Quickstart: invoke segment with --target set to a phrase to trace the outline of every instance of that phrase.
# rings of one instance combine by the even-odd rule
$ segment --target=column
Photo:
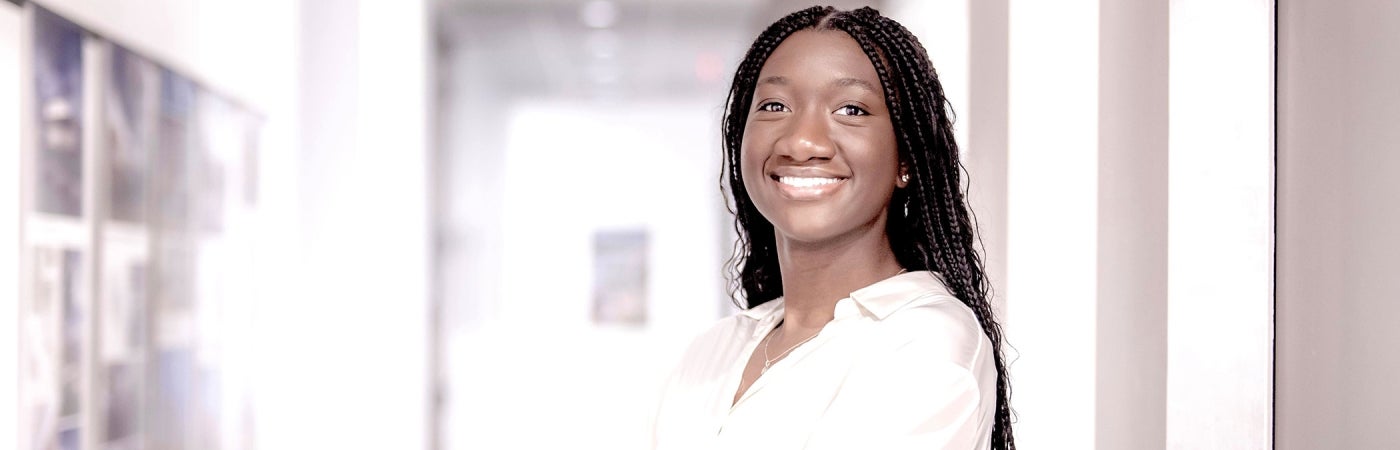
[[[1008,82],[1007,291],[1007,355],[1012,375],[1013,407],[1020,419],[1015,428],[1019,446],[1026,448],[1093,448],[1095,439],[1097,252],[1099,3],[1095,0],[1053,2],[1010,0],[1008,12]]]
[[[1273,2],[1262,0],[1177,0],[1170,2],[1170,92],[1168,238],[1168,282],[1167,449],[1228,448],[1272,448],[1273,345],[1274,21]]]

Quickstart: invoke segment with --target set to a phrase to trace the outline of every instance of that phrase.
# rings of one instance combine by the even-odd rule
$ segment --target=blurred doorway
[[[437,117],[435,231],[436,377],[435,448],[557,448],[582,444],[600,448],[643,448],[656,386],[688,340],[732,308],[721,272],[732,242],[732,226],[719,189],[720,160],[719,124],[731,72],[775,5],[743,1],[542,1],[462,0],[436,4]]]

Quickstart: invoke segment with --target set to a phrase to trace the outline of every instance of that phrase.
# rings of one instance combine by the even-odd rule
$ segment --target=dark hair
[[[973,219],[965,203],[960,178],[962,168],[942,88],[926,52],[915,36],[901,25],[869,7],[841,12],[832,7],[813,7],[790,14],[774,23],[758,36],[737,69],[726,103],[727,109],[722,125],[725,168],[738,237],[734,254],[729,261],[731,295],[741,290],[751,308],[783,295],[773,226],[754,206],[744,186],[740,165],[740,148],[757,78],[768,57],[790,34],[803,29],[839,30],[851,36],[871,61],[880,80],[897,137],[899,158],[911,177],[906,188],[896,190],[888,210],[887,233],[898,262],[907,269],[937,271],[948,289],[974,312],[991,344],[997,372],[997,401],[992,441],[993,449],[1014,449],[1009,402],[1009,382],[1001,349],[1002,333],[988,299],[988,284],[975,244]]]

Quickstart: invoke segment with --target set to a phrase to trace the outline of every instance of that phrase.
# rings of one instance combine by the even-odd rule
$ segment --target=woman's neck
[[[881,232],[863,234],[841,242],[813,245],[794,242],[778,236],[777,248],[784,296],[785,313],[784,325],[804,329],[818,329],[833,319],[834,304],[852,292],[899,273],[902,269],[889,244],[887,235]]]

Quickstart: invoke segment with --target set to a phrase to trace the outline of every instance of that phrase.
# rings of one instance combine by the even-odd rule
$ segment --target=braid
[[[942,87],[923,46],[906,28],[869,7],[840,12],[831,7],[813,7],[790,14],[774,23],[759,35],[738,68],[726,100],[727,110],[721,127],[726,164],[720,188],[728,191],[738,240],[727,265],[731,295],[736,301],[742,293],[750,309],[782,295],[773,225],[759,213],[745,189],[740,171],[740,147],[758,76],[769,55],[790,35],[803,29],[840,30],[851,36],[870,60],[881,83],[897,139],[899,158],[911,177],[906,187],[897,191],[890,202],[901,207],[889,208],[887,230],[897,260],[908,269],[937,271],[950,291],[972,310],[992,345],[997,375],[997,398],[991,448],[1014,450],[1008,374],[1002,353],[1003,333],[989,302],[989,287],[977,249],[974,222],[965,201],[960,173],[964,170],[952,132],[952,122]]]

